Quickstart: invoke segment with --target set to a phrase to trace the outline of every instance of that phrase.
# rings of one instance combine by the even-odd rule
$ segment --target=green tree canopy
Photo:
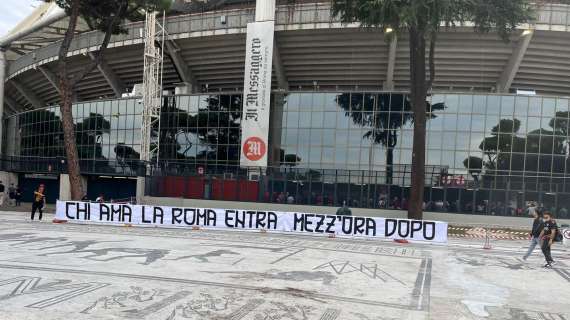
[[[344,23],[360,22],[363,27],[379,27],[385,29],[389,28],[398,33],[407,33],[410,53],[410,94],[412,107],[414,115],[414,134],[412,158],[411,193],[408,218],[421,219],[425,181],[426,125],[425,103],[428,91],[432,88],[436,72],[434,60],[436,38],[441,26],[451,27],[468,22],[472,23],[476,31],[483,32],[494,30],[505,41],[509,39],[511,33],[521,24],[531,21],[533,16],[529,0],[389,0],[332,0],[332,7],[333,14],[340,17]],[[426,71],[426,44],[429,40],[429,80]]]

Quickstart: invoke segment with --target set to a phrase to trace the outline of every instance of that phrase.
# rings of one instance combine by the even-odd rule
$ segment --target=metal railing
[[[255,13],[253,7],[252,8],[238,9],[215,11],[185,15],[174,16],[168,17],[166,29],[173,39],[190,37],[194,33],[203,36],[203,32],[246,28],[247,23],[254,21]],[[278,6],[276,12],[276,25],[295,25],[329,23],[336,23],[340,22],[339,18],[332,16],[330,3],[311,3],[294,5]],[[549,30],[566,31],[570,30],[570,6],[562,4],[541,4],[538,9],[535,25],[547,25]],[[9,77],[13,77],[18,74],[31,68],[35,65],[50,61],[56,58],[60,47],[60,42],[55,42],[23,56],[16,60],[11,62],[8,72]],[[125,24],[126,33],[112,36],[109,47],[117,47],[142,43],[142,22]],[[97,31],[78,34],[71,45],[70,52],[76,54],[86,50],[96,50],[103,40],[103,34]],[[221,19],[222,15],[226,19]]]
[[[49,174],[62,174],[67,173],[67,164],[65,158],[19,157],[9,157],[0,159],[0,170],[4,171],[20,173]],[[99,175],[129,177],[144,176],[146,172],[146,164],[138,160],[129,160],[123,161],[113,160],[85,159],[80,161],[80,166],[82,174],[93,175]]]
[[[145,192],[146,196],[213,200],[307,205],[340,207],[345,201],[350,207],[393,209],[407,210],[407,200],[410,195],[409,179],[411,172],[410,165],[394,166],[393,171],[392,183],[387,183],[386,171],[314,169],[290,167],[245,168],[239,166],[194,164],[186,163],[164,163],[151,169],[150,175],[146,177]],[[558,210],[570,207],[570,184],[563,180],[535,179],[531,181],[522,180],[515,183],[515,177],[495,179],[491,184],[487,182],[478,184],[471,180],[458,185],[450,185],[442,184],[441,167],[428,167],[426,171],[426,186],[424,190],[425,209],[429,211],[488,214],[493,215],[522,215],[527,200],[542,203],[545,208],[567,214],[568,210]]]

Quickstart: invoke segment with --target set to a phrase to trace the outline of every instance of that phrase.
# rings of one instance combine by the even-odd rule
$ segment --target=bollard
[[[489,232],[489,228],[485,228],[485,242],[483,248],[483,249],[487,249],[487,250],[491,249],[490,238]]]
[[[561,230],[563,237],[563,245],[566,247],[570,247],[570,228],[565,228],[567,229],[561,229]]]

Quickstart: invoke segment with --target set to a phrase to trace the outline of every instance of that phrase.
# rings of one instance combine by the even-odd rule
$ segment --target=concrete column
[[[20,155],[21,137],[19,127],[19,116],[13,116],[9,118],[7,123],[6,138],[6,144],[5,149],[6,153],[4,156],[10,157],[12,156],[16,156]]]
[[[60,174],[59,181],[60,188],[59,193],[59,197],[58,199],[63,201],[67,201],[71,200],[71,188],[69,180],[69,175],[67,174]],[[81,176],[81,179],[83,187],[84,192],[87,193],[87,179],[85,176]]]
[[[182,82],[184,83],[177,83],[175,87],[175,94],[178,95],[187,95],[192,94],[192,90],[194,89],[192,84],[187,82]]]
[[[273,103],[271,107],[270,120],[269,144],[270,148],[269,159],[269,166],[279,166],[281,161],[280,156],[281,152],[281,137],[283,117],[283,107],[285,100],[285,94],[281,93],[274,93],[273,96]]]
[[[11,184],[14,184],[14,186],[18,186],[18,174],[10,172],[0,171],[0,180],[4,185],[6,189],[5,192],[7,196],[8,189]]]
[[[5,156],[2,152],[3,148],[3,135],[2,137],[3,132],[4,104],[5,84],[6,68],[7,63],[6,56],[4,48],[0,48],[0,152],[1,156]]]
[[[145,191],[145,181],[146,183],[145,177],[137,177],[136,194],[136,203],[138,204],[142,204],[144,203]]]
[[[257,0],[256,3],[256,11],[255,20],[256,22],[269,21],[274,21],[275,19],[276,0]]]

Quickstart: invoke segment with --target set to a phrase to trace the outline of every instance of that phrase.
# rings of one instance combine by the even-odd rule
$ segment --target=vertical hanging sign
[[[267,161],[270,107],[274,28],[274,21],[248,23],[247,28],[246,51],[245,65],[243,108],[241,144],[240,165],[246,167],[267,167]]]

